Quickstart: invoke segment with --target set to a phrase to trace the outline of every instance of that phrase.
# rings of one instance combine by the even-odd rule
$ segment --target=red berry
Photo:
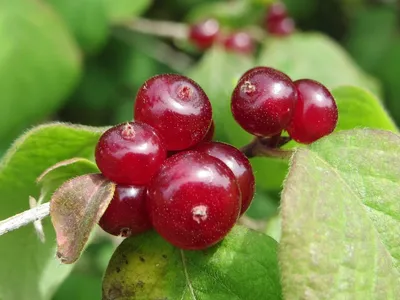
[[[153,178],[148,191],[148,209],[153,226],[160,235],[172,244],[182,249],[195,250],[203,249],[212,246],[224,238],[234,225],[238,218],[241,204],[240,197],[240,191],[234,175],[230,169],[223,163],[219,159],[197,151],[187,151],[175,155],[165,161],[159,173]]]
[[[272,35],[279,36],[284,37],[282,36],[287,36],[291,34],[295,31],[295,24],[293,19],[288,17],[281,20],[274,20],[267,23],[267,31]]]
[[[118,125],[107,130],[99,139],[95,152],[96,163],[103,175],[109,179],[119,184],[128,185],[144,185],[148,183],[153,175],[158,171],[161,165],[166,158],[167,153],[163,142],[152,127],[146,124],[135,122],[131,122]]]
[[[250,54],[254,51],[255,45],[254,47],[254,42],[252,38],[248,33],[244,32],[234,32],[236,33],[231,33],[224,41],[224,45],[226,50],[238,53],[246,54]]]
[[[170,74],[163,74],[151,78],[145,82],[138,92],[134,110],[135,119],[153,126],[164,140],[166,145],[167,150],[181,150],[186,149],[200,142],[205,136],[210,126],[212,119],[212,111],[211,104],[206,94],[196,82],[182,75]]]
[[[203,143],[197,146],[194,150],[203,152],[219,159],[227,166],[228,166],[235,176],[238,183],[241,194],[242,203],[241,207],[241,211],[240,215],[243,215],[250,205],[254,195],[255,189],[255,180],[251,165],[248,159],[241,151],[234,147],[230,145],[224,143],[216,142],[209,142],[207,143]]]
[[[326,87],[317,81],[307,79],[303,79],[294,82],[298,92],[298,99],[292,120],[287,128],[287,130],[292,139],[300,143],[307,144],[311,143],[326,135],[330,134],[335,129],[338,118],[338,110],[334,99],[332,95]]]
[[[217,20],[213,19],[210,19],[194,24],[190,27],[189,34],[189,40],[199,48],[204,49],[211,47],[216,40],[218,36],[219,32],[219,24]]]
[[[266,16],[266,21],[281,20],[287,17],[287,10],[285,4],[281,2],[275,2],[268,7],[268,10]]]
[[[280,71],[267,67],[256,67],[248,71],[240,78],[238,83],[233,92],[232,97],[231,107],[234,118],[241,126],[244,129],[250,133],[259,136],[270,136],[278,134],[287,126],[291,119],[297,98],[295,86],[289,77]]]
[[[146,205],[146,188],[137,186],[123,186],[117,185],[114,196],[105,212],[101,218],[99,224],[103,230],[113,235],[126,237],[144,232],[152,228],[147,212]]]
[[[215,125],[213,120],[211,124],[211,125],[208,131],[207,132],[206,136],[203,138],[202,142],[208,142],[213,140],[215,129]]]
[[[279,36],[285,36],[289,35],[295,31],[295,25],[294,20],[287,15],[286,7],[282,2],[278,2],[271,5],[270,6],[266,15],[265,21],[264,25],[268,33],[272,35]]]

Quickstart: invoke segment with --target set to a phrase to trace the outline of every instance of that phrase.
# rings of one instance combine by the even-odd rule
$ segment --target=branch
[[[181,23],[167,21],[151,20],[147,19],[137,18],[135,20],[127,22],[128,23],[123,24],[127,28],[134,31],[142,33],[147,34],[153,35],[161,37],[179,39],[187,39],[188,33],[188,25]]]
[[[17,229],[23,226],[25,226],[31,223],[42,219],[49,215],[50,211],[50,203],[45,203],[38,206],[18,214],[0,222],[0,236],[9,232]]]
[[[285,150],[277,148],[288,142],[290,139],[283,137],[279,138],[282,140],[276,140],[276,136],[267,139],[257,138],[257,137],[251,142],[247,145],[246,145],[239,149],[249,158],[258,157],[270,157],[284,159],[288,159],[292,156],[293,152],[292,150]]]
[[[189,24],[167,21],[154,20],[141,18],[137,18],[132,21],[127,22],[120,24],[130,30],[135,31],[140,33],[152,35],[166,38],[179,39],[183,40],[188,38]],[[247,33],[248,32],[253,39],[259,42],[263,42],[266,36],[265,35],[264,30],[257,26],[251,26],[244,29]]]
[[[159,62],[169,67],[179,73],[185,72],[193,63],[192,58],[184,53],[176,50],[163,41],[156,39],[152,39],[151,43],[145,42],[138,43],[134,36],[124,27],[115,28],[113,32],[114,36],[134,46],[141,51],[145,53],[150,57]]]

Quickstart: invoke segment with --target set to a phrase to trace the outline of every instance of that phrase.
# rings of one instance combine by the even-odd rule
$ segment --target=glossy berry
[[[212,246],[224,238],[234,225],[238,218],[241,204],[239,188],[234,175],[230,169],[223,163],[219,159],[197,151],[187,151],[175,155],[165,161],[161,170],[153,179],[149,187],[147,203],[151,221],[155,229],[161,236],[172,244],[182,249],[197,250]]]
[[[137,186],[123,186],[117,185],[114,196],[105,212],[101,218],[99,224],[103,230],[113,235],[126,237],[144,232],[152,228],[147,212],[146,203],[146,188]]]
[[[197,151],[203,152],[219,159],[227,166],[228,166],[235,176],[238,183],[241,194],[242,203],[240,216],[247,210],[253,198],[255,190],[255,180],[251,165],[248,159],[241,151],[234,147],[230,145],[224,143],[216,142],[210,142],[206,143],[202,143],[193,149]]]
[[[255,46],[254,47],[254,42],[252,38],[248,33],[244,32],[234,32],[227,36],[224,41],[224,45],[226,50],[229,51],[244,54],[249,54],[253,53]]]
[[[212,46],[218,37],[219,31],[219,24],[217,20],[213,19],[208,19],[201,22],[192,25],[189,30],[189,40],[199,48],[202,49],[206,49]]]
[[[152,127],[146,124],[135,122],[131,122],[118,125],[107,130],[100,138],[96,147],[95,154],[96,163],[103,175],[115,183],[125,185],[144,185],[148,183],[153,175],[158,171],[161,165],[166,158],[167,153],[163,142]]]
[[[320,83],[313,80],[303,79],[294,82],[298,92],[298,100],[292,120],[287,128],[287,130],[291,138],[300,143],[308,144],[313,142],[324,136],[328,135],[335,129],[338,118],[338,110],[334,98],[327,88]]]
[[[208,142],[213,140],[215,129],[215,125],[213,120],[211,124],[211,125],[202,141],[203,142]]]
[[[162,137],[166,145],[167,150],[181,150],[186,149],[200,142],[205,136],[211,124],[212,118],[212,111],[211,104],[207,96],[198,84],[185,76],[173,74],[163,74],[151,78],[145,82],[138,92],[134,110],[135,119],[153,126]]]
[[[265,27],[268,33],[272,35],[279,36],[285,36],[289,35],[293,33],[295,29],[295,25],[294,20],[287,15],[286,7],[283,3],[277,2],[270,6],[266,15],[265,22]]]
[[[291,119],[297,98],[295,86],[289,77],[280,71],[267,67],[256,67],[246,72],[240,79],[232,94],[231,105],[232,112],[235,119],[241,126],[244,129],[250,133],[259,136],[270,136],[278,134],[287,126]]]

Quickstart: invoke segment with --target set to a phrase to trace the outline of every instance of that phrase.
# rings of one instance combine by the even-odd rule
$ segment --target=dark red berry
[[[338,118],[338,110],[334,99],[332,95],[326,87],[317,81],[307,79],[303,79],[294,82],[298,92],[298,99],[292,120],[287,128],[287,130],[292,139],[300,143],[307,144],[311,143],[326,135],[330,134],[335,129]]]
[[[146,188],[137,186],[123,186],[117,185],[114,196],[105,212],[101,218],[99,224],[103,230],[113,235],[126,237],[144,232],[152,228],[152,226],[148,216],[146,205]]]
[[[249,54],[253,53],[255,47],[253,38],[247,33],[245,32],[235,32],[228,35],[224,41],[225,50],[245,54]]]
[[[211,124],[211,125],[208,131],[207,132],[206,136],[203,138],[202,142],[208,142],[213,140],[215,129],[215,125],[213,120]]]
[[[268,7],[268,10],[266,15],[266,19],[267,23],[268,21],[281,20],[287,17],[288,17],[287,10],[285,4],[281,2],[275,2]]]
[[[151,78],[145,82],[138,92],[134,110],[135,119],[153,126],[164,140],[167,150],[181,150],[186,149],[200,142],[205,136],[210,126],[212,118],[212,111],[211,104],[206,94],[196,82],[182,75],[170,74],[163,74]]]
[[[295,24],[293,19],[289,17],[288,17],[281,20],[277,20],[277,21],[274,20],[267,23],[267,31],[272,35],[277,36],[281,36],[281,37],[290,35],[291,34],[295,31]]]
[[[95,152],[96,163],[103,175],[116,183],[124,185],[144,185],[148,183],[153,175],[158,171],[161,165],[166,158],[167,153],[163,142],[152,127],[146,124],[135,122],[131,122],[118,125],[107,130],[99,139]]]
[[[153,226],[160,235],[172,244],[182,249],[197,250],[212,246],[224,238],[234,225],[238,218],[241,206],[240,191],[234,175],[230,169],[223,163],[219,159],[197,151],[187,151],[175,155],[165,161],[159,173],[153,178],[148,191],[148,209]]]
[[[234,118],[241,126],[244,129],[250,133],[259,136],[270,136],[278,134],[287,126],[291,119],[297,98],[295,86],[289,77],[280,71],[267,67],[256,67],[248,71],[240,78],[238,83],[233,92],[232,97],[231,107]]]
[[[206,49],[212,46],[218,37],[219,31],[219,24],[217,20],[213,19],[208,19],[201,22],[192,25],[189,30],[189,40],[199,48],[202,49]]]
[[[241,151],[234,147],[230,145],[224,143],[216,142],[209,142],[207,143],[203,143],[194,148],[194,150],[203,152],[219,159],[227,166],[228,166],[235,176],[238,183],[242,198],[241,215],[247,210],[253,198],[255,190],[255,180],[251,165],[248,159]]]
[[[293,33],[295,29],[295,24],[293,19],[289,17],[286,10],[286,6],[280,2],[276,2],[270,6],[266,15],[265,21],[264,25],[268,33],[272,35],[279,36],[285,36],[289,35]]]

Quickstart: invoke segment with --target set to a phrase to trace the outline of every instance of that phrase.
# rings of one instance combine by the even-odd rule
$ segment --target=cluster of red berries
[[[285,130],[293,140],[305,144],[311,143],[329,134],[335,129],[338,118],[338,111],[334,98],[327,88],[319,82],[309,79],[302,79],[293,82],[286,74],[269,67],[257,67],[247,71],[239,80],[232,94],[231,107],[234,118],[247,132],[260,137],[268,137],[279,135]]]
[[[225,36],[221,33],[220,28],[219,22],[214,19],[207,19],[192,25],[189,30],[189,40],[200,49],[204,50],[209,48],[218,43],[222,45],[228,51],[245,54],[251,54],[255,48],[255,44],[253,38],[247,32],[243,31],[237,31],[229,33]]]
[[[213,19],[206,19],[191,26],[189,30],[189,40],[200,49],[207,49],[217,43],[222,44],[227,51],[245,54],[250,54],[254,52],[255,46],[255,41],[249,33],[245,31],[239,31],[231,32],[225,36],[225,35],[221,33],[219,21]],[[289,17],[285,5],[281,2],[276,2],[268,7],[263,26],[268,33],[275,36],[287,36],[293,33],[295,29],[295,24],[293,19]]]
[[[249,206],[254,195],[254,175],[247,157],[238,149],[227,144],[211,141],[214,129],[211,104],[206,94],[196,82],[184,76],[172,74],[154,76],[146,81],[137,93],[134,110],[134,121],[112,127],[101,136],[95,151],[96,162],[103,175],[117,184],[115,195],[99,223],[104,230],[114,235],[131,236],[153,228],[164,238],[172,244],[183,249],[204,249],[222,240]],[[315,81],[307,79],[293,81],[285,74],[270,67],[254,67],[241,76],[232,94],[231,105],[233,116],[243,129],[256,136],[264,138],[279,136],[285,129],[296,142],[310,143],[332,132],[336,126],[338,115],[335,100],[326,87]]]
[[[213,245],[222,240],[249,206],[254,194],[254,177],[251,166],[247,158],[241,151],[230,145],[211,141],[213,133],[212,109],[209,99],[199,85],[189,78],[180,75],[164,74],[148,79],[137,93],[134,110],[134,121],[118,125],[107,130],[100,138],[95,151],[96,163],[104,176],[117,184],[116,191],[110,204],[99,223],[104,230],[114,235],[128,236],[137,234],[153,228],[164,238],[172,244],[183,249],[202,249]]]

